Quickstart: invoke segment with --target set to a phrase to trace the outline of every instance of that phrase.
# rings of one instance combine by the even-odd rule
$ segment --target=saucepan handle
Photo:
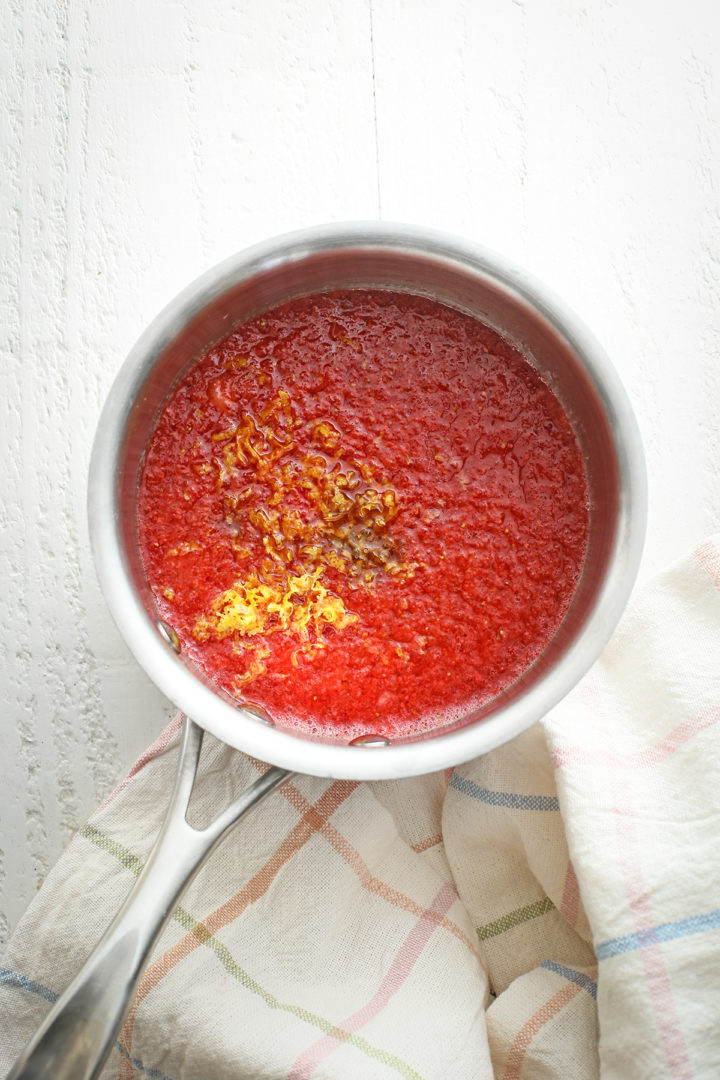
[[[148,955],[187,884],[231,827],[244,815],[293,774],[273,767],[254,783],[205,830],[196,830],[187,823],[186,814],[199,762],[203,731],[185,716],[175,784],[168,812],[154,847],[138,879],[113,922],[86,963],[53,1008],[8,1075],[7,1080],[94,1080],[99,1074],[132,1001]]]

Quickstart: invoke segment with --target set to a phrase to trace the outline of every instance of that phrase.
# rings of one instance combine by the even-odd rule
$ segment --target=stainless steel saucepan
[[[182,747],[170,809],[151,856],[115,921],[11,1071],[9,1079],[87,1080],[98,1075],[132,999],[149,952],[187,883],[232,825],[293,772],[360,780],[400,778],[451,767],[492,749],[533,724],[568,692],[598,656],[621,615],[637,572],[645,530],[646,498],[644,462],[639,434],[627,397],[604,353],[585,327],[545,288],[503,258],[473,244],[432,231],[404,225],[363,223],[325,226],[283,236],[236,255],[203,275],[173,300],[144,333],[121,368],[102,413],[94,445],[89,482],[89,525],[98,575],[110,610],[125,640],[153,681],[185,714]],[[574,427],[586,464],[590,497],[589,543],[584,566],[572,603],[556,635],[538,659],[511,687],[479,710],[446,727],[392,741],[367,739],[350,745],[281,728],[256,708],[246,708],[221,693],[182,653],[174,630],[161,622],[143,572],[137,541],[137,497],[139,473],[151,431],[173,388],[207,348],[249,318],[290,299],[320,291],[355,287],[389,289],[430,296],[483,320],[517,345],[561,399]],[[274,766],[203,832],[190,827],[185,818],[204,731]]]

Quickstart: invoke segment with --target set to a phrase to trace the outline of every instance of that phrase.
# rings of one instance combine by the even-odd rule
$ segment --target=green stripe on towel
[[[548,896],[533,903],[516,909],[488,923],[476,928],[476,932],[480,942],[488,939],[499,935],[521,924],[543,915],[555,909],[555,906]]]

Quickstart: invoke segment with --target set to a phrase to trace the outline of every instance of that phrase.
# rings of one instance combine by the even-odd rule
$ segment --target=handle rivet
[[[367,734],[358,737],[350,742],[350,746],[371,747],[389,746],[391,743],[390,739],[376,734]]]
[[[181,644],[179,636],[173,627],[161,620],[157,620],[156,624],[161,636],[172,648],[178,655],[181,651]]]
[[[252,704],[242,703],[241,707],[243,712],[249,713],[252,717],[269,726],[274,726],[274,722],[270,716],[259,706]]]

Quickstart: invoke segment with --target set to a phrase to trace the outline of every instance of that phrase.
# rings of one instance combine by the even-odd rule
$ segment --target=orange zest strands
[[[312,629],[318,642],[325,627],[332,626],[338,631],[358,620],[357,616],[346,611],[342,599],[329,591],[319,580],[323,570],[319,569],[313,574],[278,574],[277,579],[268,584],[260,579],[254,571],[246,581],[240,581],[217,597],[209,614],[201,617],[196,624],[194,634],[197,640],[205,640],[212,635],[220,639],[234,633],[248,638],[276,632],[296,633],[302,641],[308,641]]]
[[[376,466],[357,459],[343,449],[341,432],[327,420],[303,425],[295,418],[289,393],[280,388],[257,414],[243,413],[237,426],[211,435],[217,489],[223,496],[225,520],[234,532],[231,542],[237,562],[247,564],[247,573],[214,599],[210,609],[196,621],[192,634],[198,642],[234,636],[251,655],[248,669],[237,681],[241,687],[264,672],[265,645],[246,641],[279,632],[296,636],[303,645],[292,653],[292,666],[298,666],[300,656],[311,659],[324,648],[323,631],[329,627],[338,632],[358,621],[358,616],[347,610],[343,598],[334,591],[327,574],[343,576],[352,588],[370,588],[380,574],[401,581],[413,576],[417,564],[401,561],[388,529],[401,510],[396,490],[386,482],[375,481]],[[260,560],[253,556],[258,540],[263,550]]]

